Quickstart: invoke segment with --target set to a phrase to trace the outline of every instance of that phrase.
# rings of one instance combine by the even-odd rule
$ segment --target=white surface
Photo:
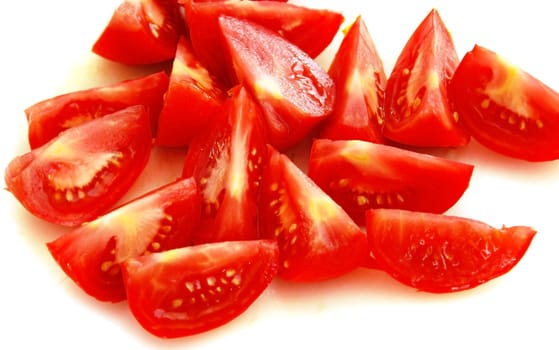
[[[493,225],[531,225],[539,231],[523,260],[508,274],[473,290],[447,295],[431,295],[400,285],[382,272],[361,270],[339,279],[318,284],[299,285],[276,281],[244,315],[224,327],[201,335],[175,340],[160,340],[143,331],[129,313],[126,304],[102,304],[85,295],[62,273],[43,246],[62,230],[30,216],[6,190],[1,192],[2,251],[0,255],[1,282],[0,291],[0,348],[111,349],[115,348],[138,349],[186,348],[205,349],[243,348],[251,349],[270,348],[346,348],[411,349],[524,348],[559,349],[559,289],[557,281],[559,238],[556,203],[559,196],[559,162],[533,164],[504,158],[473,143],[466,148],[446,153],[447,157],[472,162],[476,167],[470,187],[451,213],[483,220]],[[104,61],[90,53],[89,49],[120,1],[49,1],[29,0],[2,3],[0,74],[2,120],[0,165],[3,170],[11,158],[28,150],[24,108],[38,101],[61,93],[107,83],[138,75],[143,72]],[[383,60],[388,74],[406,40],[431,8],[436,7],[453,35],[460,58],[475,42],[497,51],[554,88],[559,90],[559,52],[555,39],[559,30],[554,1],[511,2],[483,1],[305,1],[311,5],[344,10],[349,22],[359,13],[363,15]],[[151,174],[165,162],[177,164],[183,159],[180,152],[164,152],[151,163]],[[136,189],[153,185],[145,175]],[[336,48],[335,44],[320,61],[325,64]]]

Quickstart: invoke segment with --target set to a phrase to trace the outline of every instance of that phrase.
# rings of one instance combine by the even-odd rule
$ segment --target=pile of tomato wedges
[[[508,156],[537,162],[559,158],[558,94],[486,48],[476,46],[459,61],[447,29],[435,9],[427,14],[407,43],[388,77],[363,18],[345,19],[340,13],[277,1],[123,1],[92,47],[94,52],[107,59],[131,65],[163,64],[164,70],[143,77],[50,98],[27,108],[29,152],[14,158],[5,171],[6,186],[29,212],[47,221],[73,228],[46,245],[54,258],[75,283],[95,299],[112,302],[127,301],[134,316],[144,328],[158,337],[179,337],[203,332],[228,322],[248,308],[274,278],[310,282],[338,277],[360,267],[383,269],[400,282],[426,292],[443,293],[469,289],[510,271],[524,255],[537,231],[525,226],[495,228],[470,218],[445,215],[468,188],[474,166],[412,150],[424,147],[462,147],[473,137],[488,148]],[[182,170],[172,182],[116,207],[145,167],[154,147],[182,147],[186,153]],[[344,36],[327,71],[314,61],[340,31],[345,20]],[[295,164],[286,151],[303,144],[311,144],[304,168]]]

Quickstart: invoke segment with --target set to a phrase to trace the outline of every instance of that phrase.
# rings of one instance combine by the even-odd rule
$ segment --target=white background
[[[381,349],[402,348],[457,349],[480,348],[524,348],[559,349],[558,227],[559,161],[533,164],[499,156],[473,142],[465,148],[441,153],[447,157],[476,164],[470,187],[450,213],[478,219],[493,225],[528,225],[536,228],[538,233],[523,260],[508,274],[470,291],[444,295],[421,293],[397,283],[381,271],[360,270],[336,280],[315,284],[294,284],[276,281],[246,313],[226,326],[204,334],[176,340],[159,340],[142,330],[129,313],[126,304],[103,304],[88,297],[67,278],[49,255],[44,244],[63,232],[59,227],[44,223],[28,214],[7,191],[1,191],[0,220],[2,224],[0,262],[0,348],[112,349],[117,348],[137,349],[312,348]],[[108,62],[90,53],[90,48],[118,4],[118,0],[90,1],[28,0],[1,3],[0,8],[0,70],[1,143],[0,165],[3,170],[12,158],[27,151],[25,107],[54,95],[142,75],[143,71]],[[304,1],[311,6],[343,10],[348,21],[362,14],[389,74],[401,49],[415,28],[432,8],[437,8],[453,36],[460,57],[477,43],[496,51],[554,88],[559,89],[559,52],[557,44],[559,23],[553,1],[508,2],[486,1]],[[181,169],[182,151],[159,151],[132,192],[137,193],[171,177]],[[319,60],[326,67],[339,42],[339,37]],[[169,168],[169,173],[154,175],[161,168]]]

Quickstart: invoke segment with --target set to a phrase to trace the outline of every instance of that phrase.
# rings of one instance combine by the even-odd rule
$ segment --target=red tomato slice
[[[307,281],[315,281],[336,277],[348,272],[365,263],[369,258],[366,235],[345,212],[345,211],[307,177],[289,158],[270,147],[268,164],[266,165],[262,191],[261,214],[263,237],[277,239],[280,251],[280,260],[279,275],[286,280]]]
[[[195,135],[201,133],[203,128],[209,125],[216,114],[222,113],[222,108],[225,98],[225,93],[217,81],[198,60],[193,54],[191,45],[185,37],[180,38],[170,78],[169,88],[165,95],[163,107],[160,113],[157,134],[155,141],[157,145],[176,147],[187,146]]]
[[[453,110],[448,98],[448,85],[459,61],[452,39],[437,11],[432,10],[414,32],[403,49],[387,82],[386,91],[386,108],[384,134],[389,139],[404,144],[416,146],[461,146],[469,143],[469,136],[458,123],[457,115]]]
[[[174,182],[152,191],[86,224],[80,226],[74,230],[47,244],[50,253],[69,277],[88,294],[102,301],[118,302],[126,298],[120,265],[126,259],[150,253],[186,246],[191,241],[191,234],[200,216],[200,198],[194,178],[189,178]]]
[[[217,76],[227,82],[234,83],[236,82],[229,54],[223,43],[218,22],[218,16],[224,15],[247,20],[261,25],[277,33],[297,46],[313,58],[322,52],[330,43],[336,34],[344,18],[340,13],[325,9],[316,9],[275,1],[228,1],[196,2],[185,4],[186,18],[195,52],[206,67]]]
[[[261,111],[245,88],[238,86],[231,91],[232,96],[228,101],[228,114],[224,115],[209,128],[193,140],[188,150],[183,171],[183,177],[194,176],[198,182],[202,196],[202,218],[200,226],[196,231],[194,242],[201,243],[221,241],[254,239],[258,237],[258,220],[257,203],[262,173],[262,164],[265,158],[265,145],[261,125]]]
[[[367,226],[370,248],[380,267],[402,283],[424,291],[438,293],[453,292],[472,288],[506,273],[516,265],[526,252],[536,232],[533,228],[522,226],[505,227],[497,229],[481,222],[466,218],[393,209],[373,209],[367,212]]]
[[[278,266],[278,248],[276,242],[269,240],[255,240],[253,241],[234,241],[205,244],[156,253],[126,260],[123,264],[123,273],[130,310],[137,320],[146,330],[159,337],[171,338],[185,336],[203,332],[220,326],[231,321],[243,312],[259,297],[275,276]]]
[[[343,141],[345,140],[333,141],[321,139],[314,141],[310,153],[308,174],[317,184],[348,212],[359,225],[365,224],[365,211],[371,208],[396,208],[437,213],[443,213],[458,201],[468,187],[474,167],[471,165],[443,158],[406,150],[394,147],[357,140]]]
[[[386,80],[383,64],[363,19],[359,16],[348,30],[331,64],[328,72],[335,82],[336,88],[336,98],[333,113],[321,126],[320,137],[332,139],[357,139],[374,142],[384,143],[384,138],[382,132],[382,125],[384,121],[384,99]]]
[[[476,45],[462,60],[451,82],[450,93],[462,121],[474,138],[490,149],[508,156],[533,161],[543,161],[559,159],[559,93],[553,90],[537,79],[510,63],[494,52]]]
[[[12,160],[6,169],[5,180],[8,189],[29,212],[47,221],[68,226],[76,226],[105,212],[112,206],[126,193],[145,166],[149,158],[152,145],[152,139],[148,113],[144,106],[133,106],[66,130],[44,145]]]
[[[280,150],[293,145],[300,141],[322,120],[332,112],[335,94],[335,85],[327,73],[312,59],[297,47],[275,33],[259,25],[232,17],[222,16],[219,21],[232,57],[238,78],[253,94],[263,110],[267,128],[268,142]]]
[[[184,32],[184,22],[180,13],[180,9],[175,0],[124,0],[115,11],[106,27],[92,47],[93,52],[107,59],[126,64],[149,64],[161,62],[173,59],[180,34]]]
[[[165,72],[161,71],[141,78],[127,80],[106,86],[72,92],[54,97],[37,103],[29,107],[25,111],[28,121],[28,134],[29,144],[32,149],[43,145],[64,130],[127,107],[143,104],[148,109],[153,132],[155,130],[163,102],[163,97],[169,82],[169,78]]]

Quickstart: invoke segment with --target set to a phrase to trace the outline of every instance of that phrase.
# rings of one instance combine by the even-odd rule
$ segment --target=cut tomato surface
[[[278,239],[280,253],[279,275],[286,280],[313,281],[337,277],[352,270],[368,261],[367,239],[365,234],[341,207],[336,203],[296,166],[289,158],[270,147],[269,152],[269,160],[265,169],[261,207],[262,233],[263,237]]]
[[[358,140],[334,140],[318,139],[313,142],[310,155],[308,174],[316,183],[349,213],[358,224],[365,224],[365,211],[372,208],[396,208],[437,213],[443,213],[458,201],[469,186],[474,166],[469,164],[389,146]]]
[[[177,42],[181,33],[185,31],[182,16],[175,0],[123,0],[121,4],[116,8],[108,24],[92,47],[93,52],[107,59],[126,64],[152,64],[172,60],[175,54]]]
[[[44,145],[13,159],[6,168],[5,177],[7,188],[29,212],[47,221],[68,226],[75,226],[92,219],[105,212],[119,200],[128,190],[144,168],[149,158],[152,144],[149,116],[145,106],[133,106],[66,130]]]
[[[200,216],[200,199],[195,180],[188,178],[171,183],[147,193],[98,218],[67,233],[47,244],[50,253],[69,277],[88,294],[102,301],[118,302],[125,299],[126,295],[122,278],[120,264],[127,259],[149,253],[157,252],[186,246],[191,240],[192,231],[197,224]]]
[[[436,10],[432,10],[420,24],[407,42],[396,62],[393,70],[388,79],[386,87],[386,102],[385,123],[383,131],[386,137],[399,143],[415,146],[437,147],[462,146],[469,142],[469,135],[458,122],[457,116],[448,98],[448,86],[459,61],[452,39],[440,16]]]
[[[503,227],[498,229],[476,220],[460,217],[393,209],[373,209],[367,212],[367,228],[370,248],[380,267],[402,283],[424,291],[437,293],[452,292],[473,288],[505,273],[512,269],[524,255],[536,233],[534,229],[524,226]]]
[[[559,159],[559,93],[511,63],[496,53],[477,45],[464,56],[451,82],[450,89],[451,97],[464,124],[475,139],[490,149],[508,156],[533,161],[543,161]]]
[[[331,64],[328,72],[333,79],[336,86],[336,97],[333,112],[323,123],[319,134],[321,138],[338,139],[357,139],[374,142],[384,143],[384,137],[382,133],[382,126],[384,122],[384,102],[386,78],[383,64],[369,32],[363,19],[360,15],[347,31]]]
[[[157,123],[163,102],[163,96],[169,84],[169,76],[162,71],[147,76],[115,83],[106,86],[96,87],[84,90],[76,91],[53,97],[30,106],[25,111],[28,122],[28,136],[30,147],[35,148],[44,144],[56,136],[62,131],[124,108],[136,105],[144,105],[149,113],[153,132],[155,132]]]
[[[190,335],[203,332],[215,328],[231,321],[247,309],[261,294],[276,275],[278,267],[278,251],[277,242],[270,240],[252,240],[250,241],[235,241],[212,243],[176,249],[126,260],[123,264],[123,272],[129,306],[133,315],[144,328],[156,336],[170,338]]]
[[[218,19],[231,53],[238,78],[251,92],[262,108],[266,124],[268,142],[278,149],[284,149],[302,140],[315,126],[332,112],[335,98],[335,84],[326,72],[308,55],[279,35],[257,24],[245,20],[224,16]]]

